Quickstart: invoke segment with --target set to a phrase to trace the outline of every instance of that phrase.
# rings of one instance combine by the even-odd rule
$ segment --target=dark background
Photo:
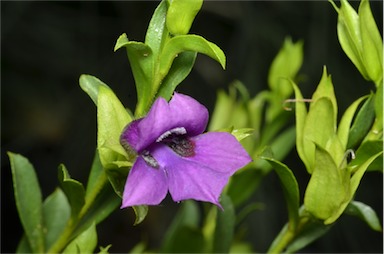
[[[134,109],[136,94],[129,64],[124,51],[113,52],[114,44],[121,33],[126,32],[130,40],[143,41],[149,20],[158,2],[111,2],[81,1],[77,2],[1,1],[1,223],[1,252],[14,252],[22,231],[15,206],[7,151],[24,154],[34,164],[45,198],[57,185],[57,167],[61,162],[66,165],[73,178],[85,183],[96,144],[96,107],[78,85],[78,78],[83,73],[95,75],[111,87],[127,107]],[[248,88],[252,96],[261,90],[267,88],[267,74],[271,61],[280,48],[286,35],[295,41],[304,40],[304,63],[300,72],[302,76],[301,88],[305,97],[310,97],[320,79],[323,65],[327,65],[328,71],[332,76],[339,105],[339,112],[343,112],[353,100],[371,91],[375,86],[365,81],[342,51],[338,42],[336,31],[337,15],[331,4],[326,1],[247,1],[227,2],[207,1],[192,26],[191,32],[201,35],[220,46],[227,55],[227,68],[224,72],[217,63],[207,57],[199,55],[192,73],[177,90],[193,96],[212,110],[217,88],[226,88],[233,79],[240,79]],[[99,246],[113,244],[110,252],[127,252],[141,239],[145,239],[150,247],[156,248],[179,205],[167,200],[162,206],[151,208],[148,218],[139,226],[133,226],[134,216],[131,209],[118,210],[98,226]],[[254,246],[255,251],[264,252],[286,221],[286,209],[277,177],[271,174],[266,177],[252,200],[265,203],[266,209],[251,214],[247,220],[249,240]],[[303,252],[383,252],[383,234],[372,231],[362,222],[355,218],[343,216],[327,235],[306,248]],[[383,175],[377,172],[365,174],[356,197],[374,208],[382,221],[383,205]],[[299,179],[300,189],[304,190],[309,178],[293,151],[286,160]],[[381,32],[383,6],[381,1],[372,1],[371,6]],[[353,2],[354,7],[358,6],[358,2]]]

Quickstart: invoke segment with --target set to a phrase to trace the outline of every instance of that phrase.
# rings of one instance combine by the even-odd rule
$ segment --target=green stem
[[[85,216],[94,203],[98,195],[108,182],[107,176],[105,172],[99,178],[95,188],[93,188],[86,201],[84,205],[78,214],[77,218],[72,218],[68,221],[67,226],[60,236],[47,252],[48,253],[58,253],[63,250],[68,243],[75,237],[73,234],[82,220]]]

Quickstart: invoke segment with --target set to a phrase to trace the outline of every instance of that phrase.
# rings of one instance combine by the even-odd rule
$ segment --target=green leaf
[[[108,86],[103,82],[97,78],[93,76],[84,74],[82,74],[79,79],[79,82],[80,86],[84,92],[85,91],[88,94],[95,104],[97,106],[98,97],[99,89],[102,86],[108,88]]]
[[[110,244],[105,247],[100,246],[99,249],[100,247],[100,252],[99,250],[98,254],[108,254],[109,252],[108,253],[109,250],[112,246],[112,244]]]
[[[43,209],[45,228],[44,233],[45,231],[45,247],[47,251],[60,236],[64,230],[69,220],[71,213],[71,208],[68,202],[67,198],[63,192],[60,188],[56,188],[54,192],[46,198],[43,205]]]
[[[382,63],[383,57],[383,42],[375,21],[372,14],[368,0],[361,0],[358,12],[360,20],[360,26],[362,49],[362,60],[370,80],[374,81],[377,85],[381,84],[383,77],[383,67]]]
[[[236,220],[235,209],[229,196],[225,195],[222,195],[220,200],[223,210],[219,210],[217,213],[215,230],[213,242],[213,251],[211,252],[218,253],[228,253],[230,249],[232,242],[234,234],[234,229]]]
[[[336,124],[334,114],[334,110],[333,105],[331,101],[328,97],[322,97],[311,103],[311,107],[305,120],[305,124],[303,130],[303,148],[309,163],[309,168],[306,170],[311,173],[313,171],[315,163],[315,143],[325,149],[330,138],[335,134],[336,130]],[[342,155],[345,151],[340,151]],[[333,157],[337,154],[332,154]]]
[[[270,157],[261,156],[261,158],[266,160],[270,163],[277,174],[281,182],[283,191],[287,205],[288,210],[289,224],[294,231],[298,223],[299,213],[298,215],[299,209],[299,200],[300,198],[299,193],[299,189],[298,184],[294,175],[292,171],[284,164]]]
[[[163,244],[161,248],[161,252],[165,253],[196,252],[201,252],[203,244],[203,239],[201,231],[199,231],[198,225],[200,217],[198,207],[195,201],[190,200],[183,202],[181,207],[169,228],[166,233],[163,240]]]
[[[73,240],[70,242],[68,246],[64,249],[63,253],[69,253],[67,254],[78,253],[93,253],[97,245],[97,236],[96,227],[94,223],[89,227],[89,228],[80,234]]]
[[[337,213],[338,213],[343,203],[347,201],[349,197],[349,172],[344,168],[340,170],[333,160],[332,156],[325,150],[319,146],[316,145],[314,169],[306,190],[304,200],[305,209],[318,219],[325,220],[325,225],[332,222],[327,220]]]
[[[71,218],[76,219],[81,210],[85,203],[85,191],[83,186],[82,183],[71,178],[66,168],[62,163],[59,167],[58,173],[58,177],[60,185],[64,192],[67,198],[71,208]]]
[[[144,220],[147,215],[148,211],[148,206],[144,205],[140,205],[142,206],[135,206],[133,207],[136,217],[134,224],[134,225],[138,225],[139,224]]]
[[[345,211],[345,213],[351,215],[359,217],[362,220],[367,223],[368,226],[373,230],[381,232],[382,230],[381,224],[379,219],[375,211],[369,206],[361,202],[355,201],[351,201],[348,205]]]
[[[371,156],[380,152],[383,150],[383,142],[379,140],[375,141],[367,141],[361,144],[361,145],[358,149],[355,154],[355,159],[354,159],[349,163],[348,167],[351,168],[352,172],[356,169],[371,157]],[[376,163],[373,162],[370,166],[370,168],[373,167],[372,170],[384,171],[383,170],[383,164],[382,155],[380,161],[380,157],[376,160],[375,161]]]
[[[366,101],[364,103],[361,108],[358,112],[349,133],[347,148],[352,148],[358,145],[366,135],[369,131],[372,125],[375,118],[374,101],[374,96],[370,95]]]
[[[176,35],[184,35],[188,33],[195,17],[201,8],[203,0],[171,0],[169,6],[166,19],[166,24],[168,29],[171,34]]]
[[[367,99],[367,96],[363,96],[352,103],[347,109],[343,115],[341,119],[337,130],[337,134],[340,141],[345,151],[347,149],[348,139],[348,138],[350,131],[351,124],[354,117],[357,109],[363,100]]]
[[[173,93],[176,88],[188,75],[191,71],[193,67],[197,54],[196,52],[183,52],[178,55],[175,59],[168,73],[162,82],[160,87],[158,93],[157,97],[162,97],[169,101]]]
[[[159,57],[160,61],[160,68],[158,74],[157,80],[161,81],[168,73],[175,58],[181,53],[185,51],[192,51],[204,54],[210,57],[219,62],[225,70],[226,59],[224,53],[218,46],[202,37],[197,35],[180,35],[172,38],[168,40],[163,49]],[[160,82],[155,82],[155,84],[160,84]]]
[[[135,115],[140,116],[145,113],[144,110],[148,109],[152,102],[154,94],[157,90],[153,86],[154,58],[155,59],[152,53],[152,49],[147,45],[141,42],[129,41],[125,33],[118,38],[115,47],[115,51],[125,46],[127,53],[128,57],[131,67],[132,71],[135,81],[138,99],[138,103],[136,109]]]
[[[97,115],[98,125],[98,130],[97,145],[101,163],[105,169],[112,169],[117,167],[112,162],[119,161],[133,160],[133,158],[129,158],[129,154],[125,157],[121,154],[126,154],[125,150],[120,144],[120,136],[123,130],[132,119],[112,90],[104,87],[99,88]],[[115,151],[119,148],[119,152]]]
[[[16,204],[20,219],[30,247],[33,252],[44,252],[44,235],[42,195],[36,174],[34,169],[30,162],[26,158],[21,155],[9,152],[8,153],[11,166],[13,182],[14,192]]]
[[[92,197],[100,191],[107,179],[107,178],[101,163],[98,152],[96,150],[95,154],[91,168],[88,180],[86,187],[85,197],[86,201],[90,200]]]
[[[254,131],[252,128],[243,128],[239,129],[233,129],[231,133],[238,141],[240,141],[252,135]]]
[[[32,253],[31,247],[30,246],[28,242],[28,240],[25,234],[24,234],[18,244],[16,251],[16,253]]]
[[[273,61],[269,70],[268,79],[268,83],[271,89],[272,90],[281,95],[281,98],[286,98],[291,95],[292,91],[292,87],[289,82],[289,79],[294,79],[300,68],[302,64],[303,60],[303,42],[301,41],[294,43],[292,41],[289,37],[284,39],[284,43],[282,47]]]
[[[378,123],[378,127],[377,125],[378,130],[383,130],[383,84],[381,83],[378,87],[375,96],[375,101],[374,105],[375,109],[376,120]]]

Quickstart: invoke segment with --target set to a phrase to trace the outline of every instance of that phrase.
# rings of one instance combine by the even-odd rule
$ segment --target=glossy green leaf
[[[362,52],[362,47],[359,16],[347,0],[341,0],[341,6],[339,9],[331,0],[331,2],[338,13],[337,31],[340,44],[343,50],[360,72],[364,78],[369,79],[368,74],[366,70],[361,56]]]
[[[291,38],[285,38],[284,43],[282,47],[273,61],[269,70],[268,78],[268,82],[270,89],[281,95],[282,98],[286,98],[291,95],[292,91],[292,87],[289,82],[289,79],[294,79],[296,75],[301,67],[303,60],[303,42],[301,41],[294,43],[292,42]]]
[[[80,86],[84,92],[85,91],[88,94],[95,104],[96,105],[97,105],[99,89],[100,85],[101,86],[108,88],[108,86],[103,82],[97,78],[93,76],[84,74],[82,74],[79,79],[79,82]]]
[[[383,42],[375,21],[372,14],[368,0],[361,0],[358,12],[360,21],[360,26],[362,49],[362,61],[364,62],[365,68],[370,79],[370,80],[374,81],[377,85],[381,84],[383,77]]]
[[[165,24],[166,22],[166,16],[168,7],[167,0],[162,0],[158,6],[155,10],[148,27],[145,39],[145,44],[149,46],[152,50],[153,56],[154,54],[154,59],[158,59],[159,52],[160,52],[165,42],[168,38],[169,34]]]
[[[372,94],[364,103],[361,108],[358,112],[350,130],[348,140],[347,148],[352,148],[358,145],[366,135],[369,131],[373,123],[375,117],[374,102],[374,97]]]
[[[287,205],[288,210],[289,224],[293,231],[296,228],[298,221],[299,216],[298,211],[299,213],[299,200],[300,202],[299,189],[298,184],[294,175],[292,171],[284,164],[270,157],[266,157],[262,156],[261,158],[265,159],[270,163],[280,179],[283,191]]]
[[[359,165],[361,165],[371,157],[371,156],[380,152],[383,150],[383,143],[380,139],[376,141],[367,141],[361,144],[355,154],[355,159],[353,159],[349,164],[349,169],[350,167],[353,173],[356,170]],[[370,165],[371,170],[374,170],[383,171],[383,165],[382,154],[381,156],[381,160],[380,157],[374,161],[377,163],[373,163]]]
[[[30,247],[33,252],[44,252],[44,235],[42,195],[34,167],[31,164],[26,158],[21,155],[9,152],[8,153],[11,166],[15,199],[19,217],[28,241]]]
[[[352,103],[347,109],[343,115],[341,119],[337,130],[337,134],[340,141],[345,151],[347,149],[348,139],[349,134],[352,121],[355,115],[356,111],[358,107],[362,102],[364,100],[368,97],[367,96],[363,96]]]
[[[138,99],[138,103],[136,107],[135,115],[141,114],[139,116],[145,113],[144,110],[147,110],[152,102],[154,94],[156,90],[153,86],[154,59],[151,48],[147,45],[141,42],[129,41],[125,33],[118,38],[115,47],[115,51],[125,46],[127,53],[128,57],[131,67],[132,71],[135,81]]]
[[[92,224],[88,229],[84,231],[80,234],[73,240],[69,243],[69,245],[65,248],[63,252],[64,254],[85,253],[93,253],[97,245],[97,235],[96,228],[95,224]]]
[[[380,232],[382,231],[382,227],[379,219],[375,211],[369,206],[361,202],[355,201],[351,201],[348,205],[345,211],[345,213],[351,215],[359,217],[362,220],[367,223],[368,226],[372,229]]]
[[[47,250],[52,246],[54,242],[58,239],[64,230],[69,220],[71,213],[71,208],[66,196],[60,188],[57,188],[52,194],[47,197],[43,204],[43,209],[45,229],[45,246]]]
[[[322,97],[311,103],[311,107],[305,120],[305,124],[303,130],[303,148],[309,163],[309,168],[306,169],[311,173],[315,166],[315,143],[325,149],[329,140],[329,138],[335,135],[336,129],[336,124],[334,114],[334,110],[333,105],[330,99],[326,97]]]
[[[117,167],[111,163],[115,161],[125,161],[130,158],[122,156],[122,154],[126,154],[125,150],[120,144],[120,136],[123,130],[132,119],[112,90],[103,87],[99,88],[97,115],[98,125],[98,130],[97,145],[101,163],[106,170]],[[119,152],[115,151],[119,148]]]
[[[172,253],[191,252],[201,252],[203,243],[202,239],[203,239],[201,231],[199,233],[199,227],[198,227],[200,216],[198,207],[195,201],[189,200],[183,203],[172,223],[168,229],[165,235],[163,240],[163,244],[161,248],[161,252],[167,253],[174,252]],[[200,246],[194,246],[198,244]]]
[[[221,196],[220,203],[224,209],[217,211],[216,224],[213,242],[213,251],[211,252],[218,253],[228,253],[233,239],[234,233],[234,229],[236,220],[235,209],[230,198],[224,194]]]
[[[60,185],[64,192],[67,198],[71,208],[71,217],[76,219],[78,215],[85,203],[85,191],[83,186],[82,183],[71,178],[66,168],[62,163],[59,167],[58,173],[58,177]]]
[[[168,73],[162,82],[159,90],[157,96],[165,98],[167,100],[169,100],[177,86],[186,78],[191,71],[193,67],[197,54],[196,52],[181,52],[175,59]]]
[[[340,170],[333,160],[332,156],[327,151],[316,145],[314,169],[306,190],[304,200],[305,209],[318,219],[325,220],[327,224],[332,222],[326,221],[333,215],[338,212],[341,206],[349,198],[349,172],[344,168]]]
[[[158,75],[157,80],[161,81],[168,73],[175,58],[181,53],[185,51],[191,51],[201,53],[206,55],[210,57],[219,62],[225,70],[226,59],[224,53],[218,46],[202,37],[197,35],[180,35],[172,38],[168,40],[163,49],[160,56],[160,67]],[[155,84],[160,84],[160,82],[155,82]]]
[[[166,18],[166,24],[168,29],[171,34],[176,35],[184,35],[188,33],[193,22],[202,5],[203,0],[171,0],[169,6]]]

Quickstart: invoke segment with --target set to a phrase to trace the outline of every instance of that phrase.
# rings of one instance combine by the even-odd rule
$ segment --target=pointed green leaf
[[[233,240],[235,223],[236,221],[235,209],[229,196],[225,195],[222,195],[220,200],[223,210],[219,210],[217,213],[215,230],[213,242],[213,251],[211,252],[218,253],[228,253]]]
[[[168,29],[171,34],[176,35],[184,35],[188,33],[193,22],[202,5],[203,0],[171,0],[169,6],[166,18],[166,24]]]
[[[360,165],[361,165],[371,157],[371,156],[380,152],[383,150],[383,143],[380,139],[376,141],[367,141],[360,145],[358,149],[355,154],[355,159],[353,159],[349,164],[349,169],[350,167],[353,173]],[[374,170],[383,171],[383,164],[382,155],[380,161],[380,157],[376,160],[374,161],[378,163],[372,163],[373,169]]]
[[[303,42],[301,41],[294,43],[292,42],[291,38],[285,38],[284,44],[273,61],[270,68],[268,76],[268,83],[271,89],[272,90],[281,95],[282,98],[286,98],[291,95],[292,91],[292,87],[288,80],[290,79],[294,79],[300,68],[302,64],[303,58]]]
[[[107,178],[101,163],[98,152],[96,150],[95,154],[91,168],[88,180],[86,187],[85,198],[87,201],[91,199],[94,194],[92,193],[98,193],[101,189],[101,188],[107,180]]]
[[[266,157],[260,157],[266,160],[270,163],[280,179],[287,206],[288,210],[289,226],[291,230],[295,230],[298,222],[299,216],[299,189],[298,184],[294,175],[292,171],[284,164],[270,157]]]
[[[368,99],[366,100],[357,114],[349,133],[347,148],[352,148],[359,144],[369,131],[373,123],[375,117],[374,102],[374,96],[370,95]]]
[[[44,252],[44,245],[43,218],[42,195],[34,167],[31,164],[26,158],[21,155],[9,152],[7,153],[10,159],[15,199],[17,208],[22,226],[27,237],[30,248],[34,252]]]
[[[71,208],[71,217],[73,218],[77,218],[77,216],[84,205],[85,203],[85,191],[83,186],[82,183],[71,178],[66,168],[62,163],[59,167],[58,173],[58,177],[60,185],[64,192],[67,198]]]
[[[176,88],[188,75],[192,69],[196,58],[197,54],[196,52],[183,52],[178,55],[175,59],[168,73],[162,82],[158,92],[158,97],[162,97],[169,101],[173,93]]]
[[[309,164],[309,168],[306,169],[310,172],[312,172],[314,167],[315,161],[315,143],[322,147],[324,150],[327,146],[328,140],[335,134],[336,130],[336,124],[334,114],[334,110],[333,105],[331,101],[328,97],[322,97],[311,103],[311,107],[305,120],[305,124],[303,130],[303,141],[304,151],[308,160]]]
[[[254,130],[250,128],[243,128],[239,129],[236,129],[232,130],[231,134],[239,141],[240,141],[248,137],[253,134]]]
[[[348,138],[352,121],[355,115],[357,109],[363,100],[367,99],[367,96],[363,96],[352,103],[347,109],[343,115],[341,119],[337,130],[337,134],[340,141],[345,151],[347,148]]]
[[[378,87],[375,96],[375,110],[376,120],[378,123],[378,127],[377,125],[378,130],[382,130],[383,128],[383,84],[381,83]]]
[[[100,246],[99,249],[100,247],[100,252],[99,250],[98,254],[108,254],[109,252],[108,253],[109,250],[112,246],[112,244],[110,244],[105,247]]]
[[[377,85],[381,83],[383,76],[383,67],[382,63],[383,57],[383,42],[375,21],[372,14],[368,0],[361,0],[358,12],[360,21],[360,27],[362,47],[362,60],[370,80],[374,81]]]
[[[57,188],[52,194],[48,196],[44,202],[43,207],[44,218],[45,228],[45,244],[47,251],[60,236],[65,228],[67,224],[71,214],[71,208],[68,202],[67,198],[61,189]]]
[[[314,169],[306,190],[304,200],[305,209],[318,219],[326,220],[325,222],[327,224],[332,223],[326,219],[329,218],[339,211],[341,205],[349,198],[349,173],[345,168],[340,170],[333,160],[332,156],[327,151],[316,145]]]
[[[369,206],[361,202],[355,201],[351,201],[348,205],[345,211],[345,213],[351,215],[356,216],[363,220],[373,230],[381,232],[382,230],[381,224],[379,219],[375,211]]]
[[[97,245],[97,235],[96,228],[95,224],[92,224],[88,229],[84,231],[73,240],[70,243],[64,250],[63,253],[67,254],[82,253],[94,253],[94,251]]]
[[[108,86],[103,82],[97,78],[93,76],[84,74],[82,74],[79,79],[79,83],[82,90],[86,92],[97,106],[98,96],[99,91],[99,87],[102,86],[108,88]]]
[[[167,75],[175,58],[181,53],[185,51],[191,51],[201,53],[206,55],[210,57],[219,62],[225,70],[226,59],[224,53],[218,46],[202,37],[197,35],[180,35],[172,38],[168,40],[163,49],[160,56],[160,68],[157,79],[160,81]],[[160,82],[155,82],[155,84],[160,84]]]
[[[142,206],[135,206],[133,207],[136,217],[134,224],[134,225],[138,225],[139,224],[144,220],[147,215],[148,211],[148,206],[144,205],[140,205]]]
[[[98,123],[98,130],[97,145],[101,163],[106,170],[117,167],[112,164],[115,161],[122,161],[134,158],[128,158],[128,155],[125,157],[120,154],[126,154],[124,149],[120,144],[120,136],[123,130],[132,119],[112,90],[103,87],[99,88],[97,115]],[[120,152],[114,151],[119,148]]]

